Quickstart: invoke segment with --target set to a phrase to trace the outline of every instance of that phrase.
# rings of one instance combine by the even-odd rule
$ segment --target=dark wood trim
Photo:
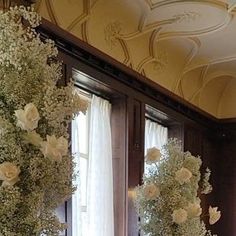
[[[126,97],[116,98],[111,101],[112,105],[111,122],[112,136],[113,170],[114,195],[114,218],[115,224],[114,226],[115,236],[127,235],[127,228],[128,230],[127,221],[127,193],[128,189],[127,172],[127,168],[128,156],[126,151],[127,149],[127,134],[126,136],[127,125],[126,118],[127,116]]]
[[[128,236],[134,236],[139,235],[139,231],[137,225],[138,221],[138,217],[134,205],[133,196],[132,192],[136,186],[142,184],[142,178],[144,166],[144,137],[145,115],[145,105],[142,101],[129,97],[127,102],[128,122],[128,145],[129,143],[128,152]]]
[[[225,124],[236,123],[236,118],[222,118],[224,119],[219,119],[220,124]]]

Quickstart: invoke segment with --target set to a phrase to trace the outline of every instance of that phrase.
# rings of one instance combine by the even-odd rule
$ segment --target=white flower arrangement
[[[42,42],[34,28],[40,24],[40,17],[32,9],[23,7],[15,7],[6,12],[0,12],[0,203],[0,236],[35,236],[40,235],[55,236],[67,226],[60,223],[54,212],[55,208],[65,201],[72,193],[74,189],[72,185],[73,169],[72,157],[69,151],[68,136],[68,125],[77,112],[86,112],[87,105],[74,91],[72,83],[65,87],[58,87],[57,83],[61,76],[61,64],[56,60],[57,50],[52,41]]]
[[[210,171],[208,168],[203,178],[201,178],[200,168],[202,163],[200,158],[192,156],[190,152],[182,152],[180,143],[176,139],[171,139],[163,148],[163,153],[160,158],[160,152],[153,148],[147,153],[146,159],[150,165],[148,172],[143,178],[143,185],[136,187],[135,201],[135,205],[140,218],[140,227],[144,234],[150,236],[187,236],[191,235],[202,236],[210,236],[212,235],[211,231],[207,230],[203,220],[200,196],[199,193],[208,193],[213,189],[209,182],[210,175]],[[208,214],[209,218],[209,224],[214,224],[220,219],[221,213],[217,207],[211,207],[210,205]]]
[[[147,164],[151,164],[155,163],[160,160],[161,156],[160,150],[154,147],[153,148],[149,148],[147,151],[147,155],[145,157],[145,161]]]

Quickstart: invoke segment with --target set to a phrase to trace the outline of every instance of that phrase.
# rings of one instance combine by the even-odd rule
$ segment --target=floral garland
[[[205,224],[201,218],[202,214],[201,201],[199,197],[199,192],[206,195],[212,191],[212,187],[209,182],[210,174],[210,170],[207,169],[200,185],[201,176],[200,169],[202,163],[200,158],[192,156],[189,152],[182,152],[179,142],[175,140],[170,140],[163,148],[164,152],[162,156],[159,149],[154,148],[148,149],[146,157],[146,163],[150,165],[148,172],[144,177],[144,184],[136,188],[136,193],[135,204],[139,215],[141,219],[140,226],[145,235],[154,236],[187,236],[191,235],[202,236],[212,236],[211,232],[207,230]],[[217,207],[213,207],[209,206],[209,224],[214,224],[220,219],[221,213]]]
[[[57,87],[58,82],[61,78],[61,65],[56,61],[57,51],[53,42],[49,40],[43,43],[34,28],[40,24],[40,16],[31,9],[23,7],[15,7],[6,12],[0,12],[0,203],[0,235],[7,236],[58,235],[60,231],[64,229],[65,225],[60,223],[54,212],[55,208],[66,200],[72,193],[74,189],[72,185],[73,167],[72,157],[69,152],[68,135],[68,126],[75,113],[86,112],[87,105],[74,91],[72,83],[65,87]]]

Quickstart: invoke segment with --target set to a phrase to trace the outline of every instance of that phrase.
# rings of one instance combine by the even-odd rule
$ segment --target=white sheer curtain
[[[82,236],[81,223],[81,193],[80,195],[81,185],[79,175],[78,176],[80,166],[79,155],[79,120],[77,117],[76,119],[72,121],[72,152],[75,156],[75,160],[74,160],[76,164],[75,171],[77,175],[75,180],[74,181],[74,185],[78,186],[76,191],[72,196],[72,235],[75,236]]]
[[[77,191],[72,197],[72,236],[114,236],[114,221],[113,198],[113,183],[112,160],[111,132],[110,121],[111,106],[109,102],[96,96],[93,96],[90,103],[89,111],[86,116],[81,113],[72,123],[72,152],[75,156],[76,168],[76,173],[80,173],[74,182],[77,186]]]
[[[88,219],[88,228],[87,236],[114,236],[114,220],[113,197],[113,182],[112,159],[111,133],[110,120],[111,106],[109,102],[93,95],[91,103],[91,115],[89,149],[88,185],[87,193],[88,195],[87,199]]]
[[[146,119],[145,124],[145,155],[148,148],[156,147],[160,150],[162,146],[167,143],[168,137],[168,129],[165,127],[159,124],[148,119]]]

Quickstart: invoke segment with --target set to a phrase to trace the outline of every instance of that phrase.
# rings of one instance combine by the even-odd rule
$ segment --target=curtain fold
[[[165,144],[167,143],[168,137],[168,129],[165,127],[159,124],[148,119],[146,119],[145,122],[145,155],[148,148],[150,148],[155,147],[161,150],[161,147]]]
[[[113,197],[113,182],[112,159],[111,129],[110,124],[111,104],[107,101],[93,95],[91,103],[91,115],[89,149],[89,159],[87,197],[87,236],[114,236],[114,220]]]
[[[75,168],[76,179],[73,182],[74,185],[78,187],[77,188],[76,192],[72,195],[72,234],[74,236],[83,236],[81,228],[82,228],[81,209],[81,191],[80,193],[81,188],[81,184],[79,176],[80,161],[79,160],[79,120],[77,116],[72,122],[72,152],[75,158],[74,161],[76,165]]]

